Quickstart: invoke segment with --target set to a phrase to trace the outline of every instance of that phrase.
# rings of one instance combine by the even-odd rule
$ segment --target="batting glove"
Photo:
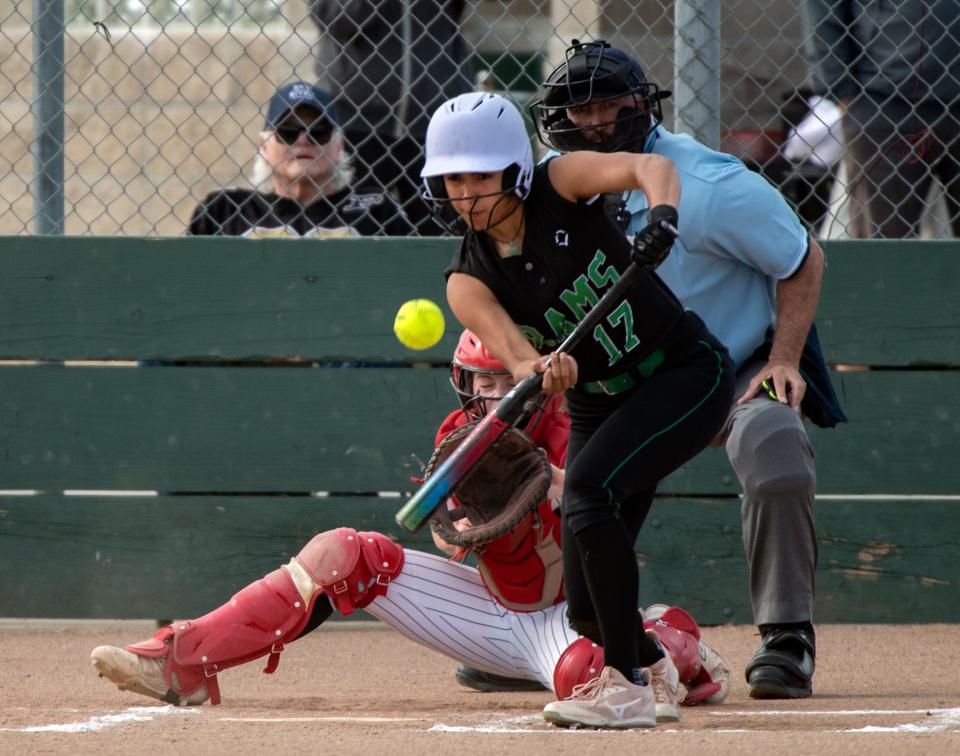
[[[633,259],[644,265],[655,268],[667,257],[678,234],[678,216],[677,209],[671,206],[663,204],[653,207],[649,212],[649,223],[635,235],[632,253]]]

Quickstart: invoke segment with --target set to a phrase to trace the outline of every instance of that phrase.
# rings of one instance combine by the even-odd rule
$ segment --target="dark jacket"
[[[310,0],[311,14],[319,29],[316,69],[319,81],[333,95],[347,132],[372,132],[393,137],[408,135],[422,142],[431,114],[447,99],[473,89],[467,67],[467,49],[459,26],[465,0]]]
[[[412,229],[403,212],[390,196],[381,192],[362,193],[346,188],[330,196],[320,197],[309,206],[303,206],[291,198],[245,188],[231,188],[212,192],[195,208],[188,229],[190,235],[246,236],[253,237],[306,236],[317,238],[386,235],[406,236]]]
[[[831,428],[841,422],[849,422],[834,389],[827,366],[824,359],[815,324],[812,324],[801,355],[799,371],[807,386],[805,394],[801,402],[801,412],[816,425],[823,428]],[[759,360],[766,361],[769,356],[773,339],[773,332],[769,331],[764,343],[752,354],[748,361]]]
[[[863,93],[878,101],[896,97],[914,103],[935,102],[944,106],[956,106],[960,88],[960,0],[806,0],[806,10],[811,31],[807,50],[813,65],[813,85],[817,91],[837,101]]]

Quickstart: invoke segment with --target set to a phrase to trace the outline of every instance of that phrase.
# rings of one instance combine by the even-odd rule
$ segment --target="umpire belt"
[[[649,354],[644,360],[621,373],[606,379],[577,384],[576,389],[587,394],[600,394],[615,395],[633,388],[651,376],[659,365],[665,361],[665,352],[658,348]]]

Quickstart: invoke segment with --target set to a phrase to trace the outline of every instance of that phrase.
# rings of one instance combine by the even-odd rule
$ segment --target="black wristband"
[[[650,209],[648,216],[649,223],[653,224],[664,220],[671,224],[674,228],[678,228],[678,212],[675,207],[665,204],[660,204]]]

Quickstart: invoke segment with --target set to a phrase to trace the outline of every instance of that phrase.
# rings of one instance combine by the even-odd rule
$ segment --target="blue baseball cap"
[[[318,85],[308,83],[304,81],[296,81],[280,87],[270,100],[268,105],[265,124],[268,129],[276,128],[292,110],[298,107],[310,107],[327,119],[335,126],[340,126],[340,120],[330,95]]]

